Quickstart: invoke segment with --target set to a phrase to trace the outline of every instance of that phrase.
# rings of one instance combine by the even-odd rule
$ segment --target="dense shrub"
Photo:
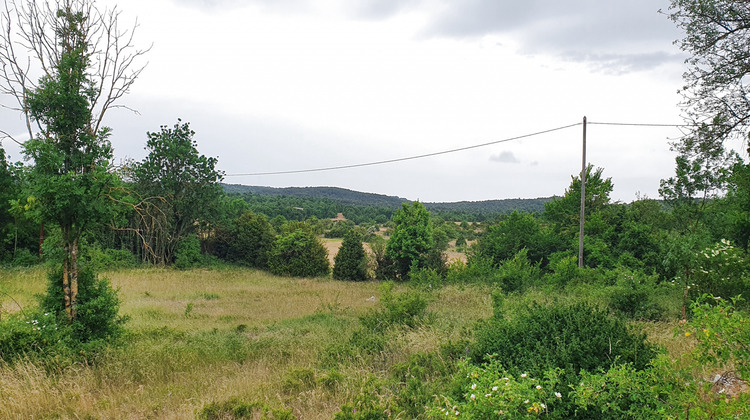
[[[750,290],[750,271],[748,267],[748,261],[744,251],[734,246],[729,241],[723,240],[699,252],[697,256],[697,266],[693,278],[693,284],[690,291],[693,298],[704,294],[710,294],[728,299],[742,294],[746,299]],[[737,302],[742,306],[747,305],[747,301]]]
[[[615,363],[633,363],[638,370],[644,368],[654,355],[655,349],[645,343],[645,334],[631,333],[624,322],[586,304],[581,303],[570,306],[559,304],[544,306],[535,303],[507,320],[501,312],[502,300],[496,300],[494,318],[479,325],[476,331],[476,343],[472,349],[471,357],[476,364],[490,359],[499,361],[513,373],[533,372],[538,375],[552,368],[561,368],[576,375],[582,369],[590,371],[608,367]]]
[[[609,288],[608,296],[609,306],[616,311],[626,316],[631,319],[646,320],[657,320],[661,318],[664,313],[665,309],[660,303],[660,299],[663,295],[656,284],[657,275],[647,276],[639,272],[633,272],[626,270],[618,270],[617,282],[615,286]]]
[[[389,279],[398,279],[407,280],[410,270],[426,267],[429,253],[435,246],[433,235],[433,228],[429,213],[422,203],[414,202],[411,206],[406,203],[393,215],[394,228],[390,238],[387,243],[385,253],[388,270],[378,270],[385,275],[389,275]]]
[[[116,290],[112,288],[108,280],[103,278],[98,278],[90,269],[84,269],[79,272],[78,283],[79,290],[77,304],[77,316],[75,322],[71,323],[72,337],[76,342],[85,343],[97,340],[105,340],[119,337],[123,331],[123,324],[128,319],[118,314],[120,302]],[[61,270],[53,270],[48,276],[48,290],[41,303],[42,310],[46,313],[55,314],[61,324],[66,323],[66,316],[63,295]]]
[[[300,229],[278,238],[275,242],[269,254],[269,268],[272,273],[279,275],[299,277],[314,277],[327,275],[330,269],[327,251],[314,234],[307,230]]]
[[[201,248],[200,241],[196,235],[189,235],[181,240],[178,244],[175,253],[174,267],[180,269],[189,269],[198,266],[202,263],[203,259],[201,252]]]
[[[236,220],[230,230],[230,238],[228,238],[227,257],[230,261],[238,262],[255,268],[264,269],[268,267],[268,253],[272,248],[275,239],[272,226],[268,221],[265,216],[255,214],[251,212],[246,212]]]
[[[345,235],[341,246],[335,258],[335,263],[332,274],[335,279],[361,281],[367,279],[367,261],[365,251],[359,234],[351,228]]]
[[[525,290],[527,288],[539,282],[541,275],[541,271],[539,267],[539,263],[535,264],[531,264],[528,258],[526,249],[522,249],[510,259],[503,261],[500,266],[498,276],[502,289],[508,293]]]

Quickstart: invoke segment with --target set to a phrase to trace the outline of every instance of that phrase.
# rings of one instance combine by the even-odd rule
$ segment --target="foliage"
[[[527,372],[539,375],[552,368],[563,368],[568,375],[575,376],[582,369],[590,371],[611,366],[616,363],[632,363],[639,369],[644,368],[654,355],[654,348],[645,342],[645,335],[632,333],[623,321],[609,316],[604,312],[584,303],[578,303],[573,305],[555,304],[544,306],[535,303],[509,319],[504,318],[502,312],[502,300],[497,300],[495,306],[495,317],[478,325],[476,332],[476,343],[472,350],[471,357],[475,364],[488,360],[497,360],[515,374]]]
[[[317,277],[329,274],[330,268],[326,249],[314,234],[306,230],[298,229],[291,233],[279,237],[274,243],[268,257],[269,270],[273,273],[279,275],[299,277]]]
[[[101,340],[106,341],[120,336],[124,331],[123,325],[128,319],[118,314],[120,303],[117,290],[113,289],[109,281],[104,278],[99,279],[92,271],[84,269],[79,274],[79,290],[78,315],[71,325],[71,338],[78,343],[87,343]],[[47,294],[42,298],[41,307],[44,312],[56,315],[59,323],[64,324],[65,308],[63,300],[63,290],[59,286],[62,273],[59,269],[49,273]]]
[[[257,419],[291,420],[295,418],[291,410],[282,408],[273,408],[267,404],[255,401],[250,403],[246,402],[240,398],[233,398],[226,401],[206,404],[197,414],[197,419],[209,420],[245,419],[246,418]]]
[[[226,258],[231,261],[239,262],[255,268],[264,269],[268,267],[268,253],[271,249],[275,240],[272,226],[264,216],[247,211],[240,216],[237,220],[233,221],[229,229],[224,230],[217,234],[222,245],[226,250]]]
[[[56,11],[55,20],[58,26],[55,41],[59,45],[44,45],[59,52],[58,60],[54,62],[54,70],[42,77],[36,88],[28,90],[26,102],[31,118],[43,128],[42,133],[24,143],[24,152],[35,164],[30,172],[32,195],[38,200],[42,219],[60,225],[64,251],[62,263],[64,267],[57,288],[65,289],[64,302],[70,321],[76,319],[78,279],[78,249],[81,236],[90,225],[106,220],[112,209],[109,193],[116,186],[116,178],[109,170],[112,149],[108,140],[110,129],[98,127],[100,121],[95,121],[91,110],[100,93],[96,81],[89,73],[91,62],[90,28],[87,19],[92,18],[84,10],[75,10],[69,7]]]
[[[203,257],[201,253],[201,246],[200,241],[196,235],[190,235],[185,237],[179,242],[175,251],[175,257],[174,266],[178,269],[186,269],[193,268],[200,265],[203,261]]]
[[[750,323],[746,313],[736,309],[737,299],[729,300],[725,298],[703,295],[692,304],[693,317],[687,325],[685,335],[695,337],[698,343],[695,352],[697,360],[704,364],[724,368],[732,365],[739,376],[745,379],[750,378]]]
[[[616,311],[626,316],[631,319],[642,320],[651,320],[653,321],[661,319],[665,311],[660,303],[662,295],[656,283],[656,276],[647,276],[642,273],[637,271],[633,272],[628,270],[618,270],[616,285],[609,289],[609,306]]]
[[[521,249],[526,249],[527,255],[530,261],[546,266],[549,256],[561,247],[561,242],[551,231],[542,227],[539,221],[533,215],[526,213],[513,212],[497,224],[490,225],[486,233],[478,241],[475,253],[491,259],[496,266],[500,265],[502,261],[513,258]]]
[[[392,261],[395,277],[399,279],[406,279],[410,270],[414,268],[426,267],[429,252],[434,248],[433,229],[429,213],[421,202],[415,202],[410,206],[404,202],[401,208],[392,218],[395,225],[393,232],[386,246],[385,257]]]
[[[685,61],[690,67],[683,77],[685,82],[682,92],[684,97],[683,106],[686,116],[690,121],[699,123],[713,120],[715,138],[720,139],[735,137],[745,140],[750,122],[750,103],[748,96],[748,76],[750,70],[746,64],[748,53],[747,41],[750,36],[750,5],[746,2],[727,0],[672,0],[669,10],[669,18],[686,34],[678,43],[679,47],[691,56]]]
[[[9,363],[25,356],[61,354],[66,350],[69,329],[65,323],[60,324],[57,317],[53,314],[36,311],[27,315],[19,314],[9,317],[0,322],[0,360]]]
[[[748,269],[747,258],[745,252],[735,247],[728,241],[723,240],[697,253],[696,267],[691,286],[691,296],[695,297],[705,294],[710,294],[728,299],[743,294],[747,294],[750,289],[750,273]]]
[[[367,260],[360,236],[354,229],[350,229],[345,235],[341,246],[335,258],[335,262],[332,274],[334,279],[345,280],[362,281],[367,279]]]
[[[427,409],[426,418],[431,419],[456,418],[462,419],[523,418],[548,417],[563,398],[567,398],[565,385],[560,382],[560,370],[550,369],[541,376],[536,377],[525,372],[514,376],[497,360],[491,360],[489,363],[477,366],[464,362],[459,362],[460,369],[456,379],[460,384],[460,395],[452,396],[440,396],[438,402]]]
[[[675,218],[687,229],[694,232],[701,223],[705,223],[704,216],[707,206],[711,205],[725,190],[730,177],[730,171],[738,159],[735,153],[730,153],[725,150],[722,137],[717,131],[721,123],[717,118],[710,124],[703,124],[690,135],[673,144],[671,149],[677,152],[675,176],[661,181],[659,191],[660,195],[674,208]]]
[[[410,290],[396,295],[393,291],[393,284],[389,282],[382,285],[381,290],[381,299],[382,309],[371,311],[359,318],[364,328],[374,331],[382,331],[392,325],[402,325],[410,327],[414,327],[423,319],[428,302],[418,291]]]
[[[570,186],[566,189],[564,197],[545,203],[544,217],[554,224],[556,231],[568,237],[575,236],[579,229],[581,202],[581,180],[580,175],[573,177]],[[603,209],[610,201],[610,194],[613,188],[611,178],[602,178],[603,168],[598,168],[594,170],[592,165],[588,165],[586,169],[586,189],[585,205],[587,218],[591,215]]]
[[[143,254],[156,263],[167,264],[172,263],[176,249],[182,239],[196,232],[201,223],[205,224],[218,213],[217,205],[223,192],[219,184],[223,177],[223,173],[216,169],[217,159],[199,154],[194,136],[195,132],[189,127],[189,123],[182,123],[179,119],[172,129],[162,125],[159,132],[149,132],[145,149],[149,152],[143,161],[134,163],[129,174],[134,182],[135,190],[140,197],[152,197],[156,207],[150,210],[151,216],[156,218],[154,223],[148,223],[139,213],[133,220],[133,228],[141,233],[143,240],[137,243],[141,246],[146,246],[151,251]]]
[[[662,375],[654,369],[640,370],[636,369],[630,364],[619,364],[603,372],[582,372],[580,384],[576,384],[570,394],[576,405],[581,411],[591,414],[600,419],[655,419],[674,418],[667,414],[673,411],[667,402],[670,396]]]
[[[538,263],[534,266],[528,259],[526,249],[522,249],[513,256],[513,258],[507,260],[502,263],[498,271],[497,278],[502,289],[507,293],[522,291],[533,285],[538,283],[541,276],[541,271]]]

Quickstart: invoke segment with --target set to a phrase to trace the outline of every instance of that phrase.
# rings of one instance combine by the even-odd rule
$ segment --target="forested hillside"
[[[359,192],[337,187],[299,187],[279,188],[233,184],[222,184],[226,193],[240,195],[249,203],[251,208],[270,217],[281,215],[289,219],[296,220],[303,216],[328,217],[333,217],[341,211],[348,219],[366,221],[379,214],[389,216],[404,203],[412,201],[404,198],[371,193]],[[449,203],[423,203],[430,212],[447,220],[466,221],[481,221],[490,220],[497,216],[519,211],[538,213],[544,211],[544,203],[551,201],[553,197],[546,198],[489,200],[483,201],[465,201]],[[277,197],[272,200],[267,197]]]

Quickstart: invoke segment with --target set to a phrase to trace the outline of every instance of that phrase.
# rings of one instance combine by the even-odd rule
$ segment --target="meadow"
[[[381,402],[398,397],[400,382],[395,371],[414,368],[409,362],[426,354],[437,360],[447,357],[446,346],[458,347],[471,338],[475,322],[492,316],[492,288],[484,285],[451,285],[442,287],[394,285],[393,294],[417,289],[427,302],[426,314],[413,323],[384,331],[384,345],[372,345],[352,339],[361,328],[361,316],[380,309],[383,286],[378,282],[342,282],[326,278],[306,279],[277,277],[262,271],[240,268],[195,269],[186,271],[146,268],[103,273],[119,291],[122,315],[128,315],[127,332],[122,342],[83,362],[28,358],[9,364],[0,363],[0,418],[133,418],[175,419],[192,418],[230,418],[231,407],[244,407],[255,419],[264,414],[272,418],[331,419],[345,405],[362,398],[364,393]],[[7,269],[0,271],[3,316],[35,305],[34,295],[44,291],[45,274],[43,269]],[[533,301],[587,301],[595,305],[603,299],[595,287],[570,287],[562,291],[533,289],[521,295],[509,296],[505,304],[509,311]],[[672,336],[676,322],[641,322],[637,327],[648,332],[650,339],[676,355],[687,351],[687,343]],[[407,412],[392,412],[392,418],[412,418]],[[429,367],[443,366],[433,360]]]

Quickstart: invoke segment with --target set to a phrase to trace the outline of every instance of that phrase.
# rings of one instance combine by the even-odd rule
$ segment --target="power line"
[[[573,124],[527,134],[490,142],[469,146],[431,153],[378,161],[356,164],[328,167],[298,170],[237,174],[230,174],[224,175],[225,177],[234,176],[260,176],[271,175],[294,174],[316,172],[338,170],[379,165],[418,159],[469,150],[522,139],[562,130],[581,125],[581,121]]]
[[[674,124],[652,123],[634,123],[612,122],[587,122],[587,124],[592,125],[624,126],[647,127],[673,127],[677,128],[686,127],[695,127],[695,124]]]

